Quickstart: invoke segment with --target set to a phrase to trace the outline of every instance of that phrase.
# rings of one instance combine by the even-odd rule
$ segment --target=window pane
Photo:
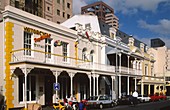
[[[30,57],[31,54],[31,50],[28,50],[26,49],[31,49],[31,35],[33,34],[26,32],[24,32],[24,46],[23,46],[26,50],[24,51],[24,55],[29,55]]]
[[[64,55],[63,61],[67,62],[65,61],[67,61],[67,56],[68,52],[67,51],[67,47],[68,43],[64,42],[63,43],[63,57]]]
[[[52,47],[51,43],[51,39],[45,39],[46,43],[45,44],[45,52],[49,53],[45,56],[48,58],[51,58],[51,45]]]

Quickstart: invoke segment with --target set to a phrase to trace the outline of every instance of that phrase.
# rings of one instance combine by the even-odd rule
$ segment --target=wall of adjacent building
[[[167,59],[167,48],[165,45],[164,47],[152,48],[150,48],[150,54],[152,54],[155,60],[154,67],[154,74],[157,76],[163,76],[164,72],[165,74],[166,67],[167,63],[166,65]]]

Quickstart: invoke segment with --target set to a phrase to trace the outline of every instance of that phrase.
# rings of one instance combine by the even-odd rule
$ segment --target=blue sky
[[[150,46],[150,39],[155,38],[160,38],[165,42],[166,46],[170,48],[170,0],[101,0],[113,8],[115,12],[115,15],[119,18],[119,22],[120,28],[118,29],[130,35],[132,35],[139,40],[142,41]],[[94,2],[97,1],[101,1],[99,0],[73,0],[73,13],[76,14],[80,14],[81,8],[81,7]]]

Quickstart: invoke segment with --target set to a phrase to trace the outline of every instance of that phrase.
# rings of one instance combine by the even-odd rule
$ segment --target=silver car
[[[109,106],[107,107],[111,107],[115,106],[115,105],[114,101],[109,98],[108,96],[104,95],[101,95],[97,96],[91,96],[91,97],[87,99],[87,103],[88,107],[91,107],[96,108],[97,107],[101,109],[104,107]]]
[[[148,102],[152,99],[148,96],[146,95],[138,95],[137,100],[138,98],[140,102]]]

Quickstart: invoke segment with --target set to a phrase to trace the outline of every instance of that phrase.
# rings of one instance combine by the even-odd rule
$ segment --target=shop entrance
[[[44,76],[45,82],[45,105],[52,105],[53,101],[52,103],[53,90],[54,78],[52,75],[47,75],[49,76]]]

